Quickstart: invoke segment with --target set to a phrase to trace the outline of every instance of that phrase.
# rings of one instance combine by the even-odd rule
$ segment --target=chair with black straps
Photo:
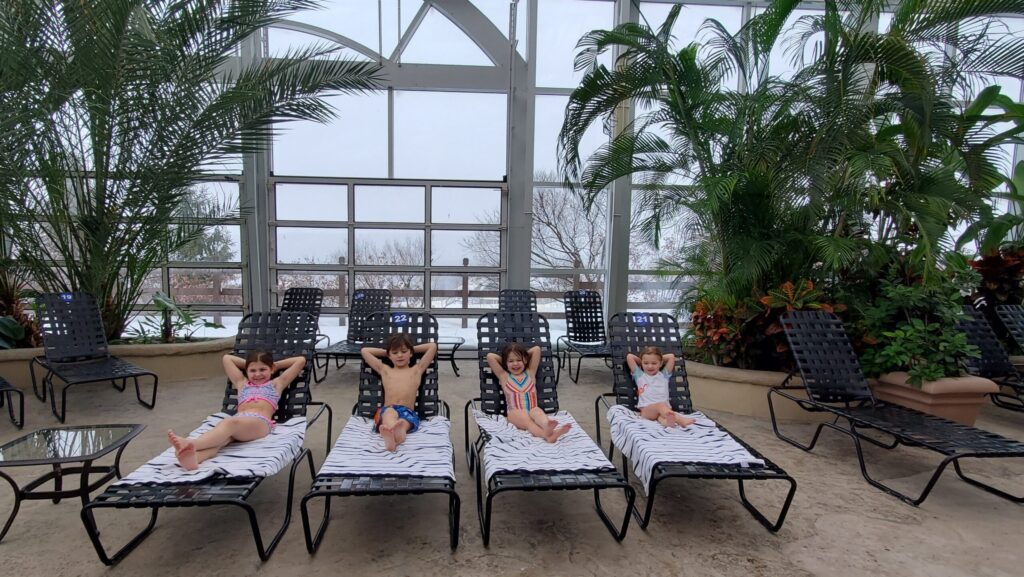
[[[779,438],[805,451],[813,450],[823,428],[827,427],[850,437],[854,443],[862,475],[873,486],[916,507],[925,500],[948,465],[952,464],[957,475],[967,482],[990,493],[1017,503],[1024,502],[1024,496],[1016,496],[966,475],[961,464],[962,459],[1024,457],[1024,443],[989,432],[879,400],[874,397],[841,322],[834,314],[820,311],[789,311],[780,319],[798,368],[767,394],[774,432]],[[938,453],[944,457],[918,497],[909,496],[871,477],[867,471],[861,440],[885,449],[893,449],[901,445],[921,447]],[[835,418],[819,424],[809,444],[803,444],[781,433],[774,412],[773,397],[785,398],[810,412],[824,413]],[[892,438],[888,444],[864,434],[868,429]],[[787,385],[797,372],[802,379],[803,385]],[[807,397],[797,396],[787,391],[803,389]]]
[[[484,546],[489,544],[492,501],[500,493],[512,491],[592,490],[598,515],[614,538],[619,541],[625,537],[635,497],[634,490],[568,412],[559,410],[548,323],[543,316],[533,312],[499,312],[482,315],[477,324],[480,397],[469,401],[464,408],[466,453],[469,467],[477,482],[477,508]],[[517,429],[508,422],[503,388],[491,370],[486,357],[489,352],[499,354],[506,345],[513,342],[541,347],[542,359],[535,379],[538,405],[561,424],[572,424],[571,430],[553,444],[531,438],[529,433]],[[605,512],[600,499],[600,490],[623,490],[626,502],[626,511],[621,525],[615,525]],[[471,443],[469,425],[471,411],[478,430],[476,440]]]
[[[14,386],[0,376],[0,407],[7,405],[9,415],[13,424],[20,429],[24,424],[24,395],[22,391]],[[18,396],[18,404],[17,417],[13,398],[13,394]]]
[[[330,339],[328,335],[319,333],[319,323],[324,295],[322,289],[314,287],[291,287],[285,291],[280,308],[281,312],[305,312],[309,314],[316,320],[318,329],[317,340],[317,345],[324,341],[330,346]],[[313,376],[314,382],[319,383],[326,377],[327,360],[321,364],[318,359],[313,368]],[[317,368],[324,368],[324,375],[317,375]]]
[[[600,406],[604,405],[610,425],[612,442],[609,446],[609,458],[613,457],[615,446],[621,451],[623,472],[628,478],[630,461],[647,497],[645,512],[641,515],[637,507],[632,510],[641,528],[646,528],[651,520],[656,490],[661,481],[674,478],[733,480],[738,482],[741,504],[768,530],[775,532],[782,527],[796,491],[796,481],[787,473],[723,427],[700,414],[694,414],[677,320],[667,313],[616,313],[609,322],[614,374],[613,392],[599,396],[595,402],[599,444],[601,440]],[[669,401],[674,411],[692,415],[698,421],[681,431],[668,431],[659,423],[642,419],[637,413],[638,391],[626,361],[627,353],[638,354],[645,346],[656,346],[665,354],[675,354],[676,360],[669,382]],[[782,481],[789,485],[777,520],[771,521],[747,499],[744,482]],[[615,398],[615,406],[608,405],[608,398]]]
[[[499,303],[498,306],[499,311],[516,312],[537,312],[537,300],[535,291],[524,289],[501,289],[498,294]]]
[[[247,314],[239,324],[233,354],[243,357],[254,351],[271,351],[276,359],[303,356],[307,359],[305,368],[282,394],[274,418],[277,424],[271,434],[256,441],[229,444],[195,471],[179,470],[173,449],[169,449],[110,486],[82,509],[81,519],[100,559],[106,565],[114,565],[137,547],[153,531],[159,510],[166,507],[202,507],[225,505],[241,508],[247,515],[259,558],[264,561],[270,557],[290,523],[296,470],[306,460],[312,478],[315,468],[310,450],[302,447],[306,430],[326,412],[328,445],[332,431],[331,408],[324,403],[312,401],[309,387],[317,325],[309,314],[302,312],[257,313]],[[283,523],[265,546],[255,508],[247,501],[264,479],[286,467],[290,467]],[[152,509],[148,525],[115,553],[108,555],[100,539],[101,534],[95,516],[100,509]],[[237,393],[233,384],[228,381],[220,413],[209,417],[194,434],[237,412]],[[307,409],[312,406],[321,407],[310,417]]]
[[[960,331],[964,332],[969,343],[978,347],[980,351],[980,357],[965,359],[965,367],[970,374],[988,379],[1000,386],[1000,390],[989,395],[993,403],[1000,407],[1016,411],[1024,411],[1024,380],[1009,358],[1007,353],[985,315],[972,307],[964,306],[964,318],[959,321],[957,326]],[[998,306],[997,316],[1015,339],[1019,333],[1024,338],[1024,317],[1018,307]]]
[[[318,549],[330,519],[331,497],[395,495],[441,494],[448,495],[448,514],[450,545],[453,550],[458,546],[460,499],[456,491],[448,405],[439,399],[437,360],[436,356],[422,377],[414,409],[421,420],[420,428],[409,435],[395,453],[385,451],[380,436],[373,431],[373,418],[384,402],[384,392],[380,376],[363,362],[361,366],[358,398],[351,417],[317,475],[310,491],[303,497],[301,509],[307,549],[311,554]],[[388,334],[402,332],[408,334],[415,345],[436,341],[438,336],[438,322],[432,315],[419,312],[377,313],[367,318],[368,343],[378,347]],[[324,513],[315,534],[312,530],[308,506],[314,499],[324,499]]]
[[[156,374],[110,354],[101,315],[95,298],[86,292],[52,293],[40,295],[36,302],[42,304],[39,320],[40,332],[43,338],[43,356],[34,357],[29,363],[33,390],[39,400],[45,401],[49,397],[52,412],[61,422],[65,421],[68,389],[77,385],[100,382],[109,382],[119,391],[125,390],[129,378],[134,382],[138,402],[151,410],[155,404],[158,382]],[[152,392],[149,401],[143,399],[138,377],[152,378]],[[55,380],[63,382],[59,406],[54,388]],[[41,381],[37,381],[36,366],[42,369]]]
[[[566,334],[557,338],[556,353],[560,353],[556,381],[559,377],[563,362],[568,366],[569,375],[573,382],[577,382],[583,358],[603,358],[610,368],[611,352],[606,335],[603,306],[600,293],[592,290],[565,291],[563,296],[566,320]],[[579,356],[575,375],[573,375],[570,356],[574,353]]]
[[[335,361],[336,370],[342,368],[349,358],[359,358],[363,343],[367,340],[366,327],[366,320],[368,316],[376,312],[390,312],[392,302],[392,295],[389,289],[357,289],[353,292],[350,302],[348,317],[348,332],[345,340],[316,351],[316,359],[323,359],[325,363],[332,357]]]

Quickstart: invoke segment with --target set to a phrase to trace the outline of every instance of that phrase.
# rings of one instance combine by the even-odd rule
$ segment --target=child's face
[[[399,347],[388,351],[388,357],[396,368],[408,367],[412,356],[412,351],[408,348],[404,346],[399,346]]]
[[[649,375],[654,375],[662,368],[662,359],[660,356],[653,354],[649,354],[641,356],[641,367],[644,372]]]
[[[520,374],[526,370],[526,366],[525,359],[517,353],[510,353],[507,358],[507,370],[514,374]]]
[[[250,382],[256,384],[260,384],[269,381],[273,372],[273,367],[261,362],[257,361],[249,364],[246,368],[246,374]]]

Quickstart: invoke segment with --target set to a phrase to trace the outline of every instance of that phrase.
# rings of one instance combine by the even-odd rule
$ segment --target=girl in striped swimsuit
[[[538,345],[527,350],[521,343],[510,343],[503,350],[500,356],[494,353],[488,353],[487,360],[492,371],[502,385],[506,400],[508,421],[518,428],[529,432],[534,436],[553,443],[568,431],[571,425],[561,425],[549,418],[537,403],[536,382],[534,378],[541,362],[541,350]]]
[[[282,393],[301,372],[306,364],[306,358],[301,356],[284,359],[275,363],[271,353],[266,351],[253,351],[245,359],[232,355],[224,355],[223,364],[225,372],[237,392],[238,398],[236,414],[230,418],[221,420],[214,428],[193,439],[178,436],[171,430],[167,431],[169,442],[174,448],[180,465],[187,470],[198,469],[198,464],[212,457],[224,446],[232,442],[246,442],[266,437],[274,428],[273,416],[276,411]],[[284,371],[275,379],[271,378],[275,371]]]

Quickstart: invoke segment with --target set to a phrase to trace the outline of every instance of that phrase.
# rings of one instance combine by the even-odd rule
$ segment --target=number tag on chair
[[[396,325],[403,325],[408,323],[410,319],[408,314],[404,313],[393,313],[391,317],[391,322]]]
[[[638,313],[634,315],[634,323],[637,325],[647,325],[651,323],[651,318],[649,314],[645,313]]]
[[[362,300],[365,296],[365,294],[361,291],[357,291],[353,296],[353,300]]]
[[[586,295],[588,291],[584,289],[580,289],[578,292],[579,295],[584,296]]]
[[[68,303],[72,302],[73,298],[73,294],[69,292],[63,292],[65,293],[60,293],[59,297],[63,302]]]

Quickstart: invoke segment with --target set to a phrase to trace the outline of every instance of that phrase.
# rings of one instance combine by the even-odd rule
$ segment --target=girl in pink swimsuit
[[[231,442],[244,442],[259,439],[268,435],[274,428],[273,416],[277,409],[281,394],[301,372],[306,363],[305,357],[292,357],[275,363],[271,353],[266,351],[254,351],[244,359],[231,355],[224,355],[223,360],[224,370],[238,394],[237,414],[221,421],[213,428],[194,439],[177,436],[172,430],[167,431],[169,442],[175,449],[179,464],[188,471],[198,468],[198,464],[212,457],[224,446]],[[284,371],[275,379],[271,378],[275,371]]]
[[[537,403],[536,382],[534,378],[541,362],[541,350],[538,345],[527,350],[521,343],[511,343],[504,348],[500,356],[494,353],[488,353],[487,360],[492,371],[502,385],[506,400],[508,421],[518,428],[530,432],[533,436],[545,439],[550,444],[569,431],[570,424],[559,426],[557,422],[549,418]]]

